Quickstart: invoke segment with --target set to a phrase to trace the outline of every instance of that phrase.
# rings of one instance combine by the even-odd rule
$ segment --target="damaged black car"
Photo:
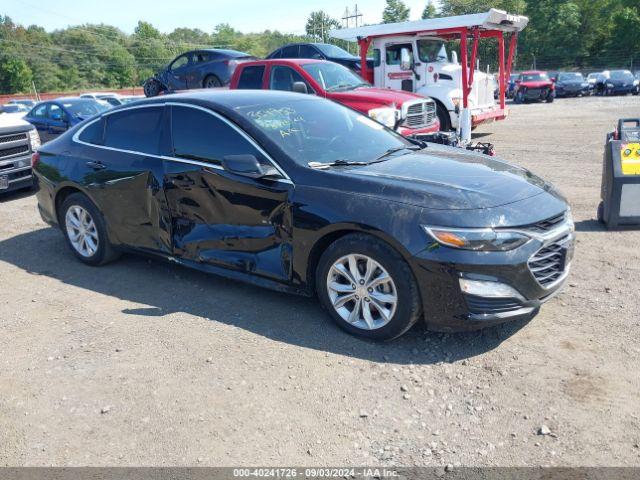
[[[573,255],[574,229],[568,204],[557,190],[528,171],[493,158],[460,149],[408,140],[364,115],[325,99],[285,92],[239,90],[194,92],[154,98],[110,110],[81,124],[45,146],[33,158],[39,210],[44,220],[60,228],[73,255],[88,265],[103,265],[127,250],[163,257],[185,266],[290,293],[316,296],[337,325],[351,333],[378,340],[395,338],[423,319],[431,329],[443,331],[476,329],[508,321],[529,319],[560,290],[568,275]]]

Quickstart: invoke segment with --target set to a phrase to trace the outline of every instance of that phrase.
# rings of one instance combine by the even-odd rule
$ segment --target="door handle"
[[[101,170],[106,168],[106,166],[102,163],[98,161],[90,161],[86,163],[87,166],[95,170]]]

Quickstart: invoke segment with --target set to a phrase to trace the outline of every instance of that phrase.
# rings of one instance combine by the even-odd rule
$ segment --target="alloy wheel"
[[[380,264],[366,255],[351,254],[338,259],[330,268],[327,277],[327,290],[332,306],[341,318],[353,326],[365,330],[373,330],[381,328],[388,324],[394,316],[398,303],[398,296],[396,287],[392,278]]]
[[[67,233],[70,243],[79,254],[86,258],[92,257],[97,252],[99,244],[98,232],[94,221],[88,211],[82,207],[77,205],[72,205],[67,211],[65,217],[65,221]]]

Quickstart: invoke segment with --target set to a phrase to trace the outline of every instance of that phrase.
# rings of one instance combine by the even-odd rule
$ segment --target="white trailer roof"
[[[408,34],[420,32],[432,32],[436,34],[438,30],[467,27],[477,27],[488,30],[501,30],[507,32],[520,31],[525,28],[529,20],[527,16],[513,15],[501,10],[491,9],[488,12],[423,20],[384,24],[365,26],[356,28],[338,29],[331,30],[329,35],[334,38],[349,41],[355,41],[359,38],[375,37],[398,34]]]

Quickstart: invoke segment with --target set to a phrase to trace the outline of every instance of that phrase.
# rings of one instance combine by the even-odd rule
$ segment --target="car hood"
[[[354,191],[430,209],[443,210],[485,209],[505,205],[546,193],[563,198],[552,186],[530,172],[485,155],[477,154],[456,148],[430,146],[419,152],[393,157],[388,160],[364,166],[340,167],[330,170],[336,174],[350,177]]]
[[[531,81],[529,82],[521,82],[520,85],[521,87],[532,88],[537,88],[548,87],[552,85],[552,81]]]
[[[394,104],[399,108],[404,102],[424,98],[411,93],[392,90],[369,87],[362,87],[351,90],[336,92],[328,92],[331,98],[339,102],[362,101],[377,103],[381,105],[390,105]]]

